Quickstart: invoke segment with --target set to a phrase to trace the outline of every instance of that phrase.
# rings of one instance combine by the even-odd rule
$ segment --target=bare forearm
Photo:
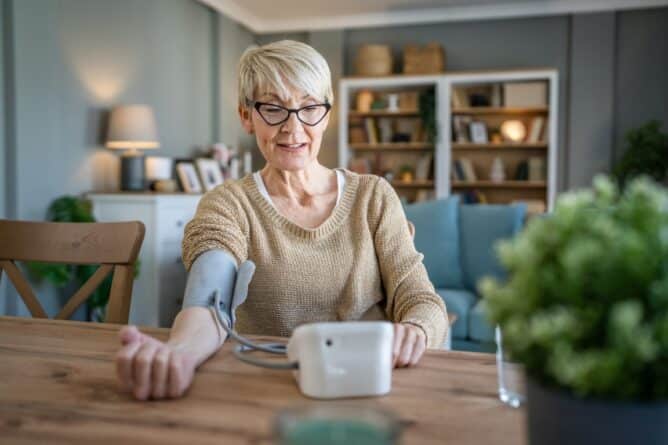
[[[227,335],[218,325],[214,315],[210,309],[206,307],[188,307],[179,312],[173,324],[167,344],[192,356],[195,360],[198,366],[205,361],[218,350],[223,343]]]

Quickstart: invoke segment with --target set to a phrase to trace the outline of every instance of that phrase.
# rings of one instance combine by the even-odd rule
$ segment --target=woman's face
[[[287,171],[297,171],[306,169],[311,163],[316,162],[320,148],[323,134],[327,126],[329,118],[329,112],[316,125],[310,126],[300,121],[295,113],[290,113],[286,121],[277,125],[271,125],[284,111],[270,106],[277,105],[286,108],[295,109],[323,103],[304,93],[293,91],[288,101],[279,98],[277,94],[270,92],[259,93],[253,100],[271,105],[262,106],[260,111],[251,105],[245,108],[240,107],[239,112],[243,126],[249,134],[255,133],[258,146],[266,161],[271,167]],[[302,116],[307,116],[310,111],[305,110]]]

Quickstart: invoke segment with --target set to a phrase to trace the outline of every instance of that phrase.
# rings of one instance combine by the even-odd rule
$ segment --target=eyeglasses
[[[331,107],[329,103],[309,105],[296,109],[290,109],[275,104],[253,101],[249,101],[268,125],[273,126],[279,125],[287,121],[291,113],[295,113],[300,122],[309,126],[316,126],[326,115],[330,111]]]

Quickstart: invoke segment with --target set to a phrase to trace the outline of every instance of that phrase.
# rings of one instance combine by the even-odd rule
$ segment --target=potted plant
[[[73,283],[77,288],[84,284],[96,271],[99,266],[86,264],[80,265],[71,265],[52,263],[30,262],[26,264],[31,275],[38,280],[45,280],[57,288],[65,288]],[[47,211],[47,220],[55,222],[95,222],[90,201],[72,196],[63,196],[52,201]],[[103,321],[111,287],[112,275],[108,275],[86,301],[88,309],[88,319],[94,321]],[[139,259],[135,264],[135,279],[139,273]]]
[[[668,135],[659,131],[660,123],[655,120],[647,123],[640,127],[630,130],[625,136],[625,153],[613,168],[613,173],[622,186],[631,179],[639,175],[648,175],[658,182],[664,181],[668,172]]]
[[[502,328],[505,347],[513,359],[524,364],[527,378],[529,440],[531,444],[585,444],[668,443],[668,192],[645,176],[628,183],[622,194],[609,178],[596,177],[593,189],[565,194],[558,200],[554,212],[546,217],[533,219],[517,237],[497,245],[499,256],[509,275],[503,282],[488,278],[480,284],[490,320]]]

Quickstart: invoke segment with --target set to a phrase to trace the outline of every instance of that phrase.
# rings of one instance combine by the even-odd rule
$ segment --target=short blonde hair
[[[239,62],[238,69],[238,79],[239,105],[245,107],[253,100],[256,93],[268,91],[275,92],[281,99],[287,99],[290,95],[290,88],[302,91],[316,99],[332,104],[334,100],[329,66],[321,54],[309,45],[294,40],[281,40],[261,46],[252,46],[245,50]]]

